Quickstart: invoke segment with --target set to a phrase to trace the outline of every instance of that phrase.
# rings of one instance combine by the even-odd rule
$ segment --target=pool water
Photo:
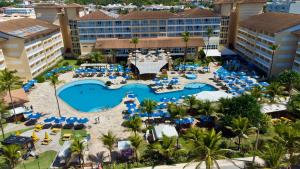
[[[174,97],[179,98],[182,96],[185,96],[198,93],[202,91],[214,91],[217,89],[211,85],[200,83],[193,83],[192,88],[184,88],[184,90],[164,93],[158,94],[153,91],[149,86],[142,84],[128,84],[120,88],[116,89],[110,89],[105,86],[103,82],[96,80],[79,80],[65,85],[58,89],[58,96],[64,101],[72,107],[77,110],[81,112],[96,112],[105,109],[114,107],[120,103],[127,93],[134,93],[137,97],[140,102],[147,98],[157,101],[160,101],[160,99],[165,97],[170,98]]]

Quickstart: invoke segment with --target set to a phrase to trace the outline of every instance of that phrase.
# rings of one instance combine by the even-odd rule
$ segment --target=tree
[[[60,118],[61,116],[61,112],[59,103],[57,93],[57,85],[58,85],[63,82],[57,78],[59,77],[57,75],[53,75],[49,77],[50,84],[53,86],[54,90],[54,94],[56,99],[58,111]]]
[[[250,125],[248,118],[239,116],[238,118],[234,118],[232,121],[230,126],[227,126],[227,128],[231,130],[238,138],[238,150],[240,151],[241,144],[241,140],[244,138],[248,139],[248,135],[247,135],[251,130],[253,133],[254,129],[255,128],[251,128]]]
[[[279,144],[269,144],[271,143],[267,144],[263,150],[264,151],[259,151],[259,156],[263,159],[265,163],[265,167],[267,167],[273,169],[281,169],[288,166],[288,165],[285,161],[285,157],[286,151],[284,147],[283,147]]]
[[[13,169],[17,163],[18,159],[19,161],[20,156],[21,156],[19,152],[20,152],[21,148],[19,146],[15,145],[7,145],[2,147],[3,151],[2,155],[8,162],[11,169]]]
[[[206,51],[205,56],[207,56],[208,48],[209,48],[210,38],[213,34],[214,31],[213,30],[211,27],[208,27],[206,32],[207,36],[208,43],[206,47]]]
[[[137,44],[139,43],[139,39],[137,37],[133,37],[130,42],[130,43],[134,44],[134,48],[135,52],[134,50],[135,54],[135,67],[137,63],[137,56],[136,52],[137,48]],[[135,70],[135,74],[137,74],[137,69],[136,71],[137,67]]]
[[[206,169],[212,169],[215,164],[219,169],[220,167],[217,161],[219,159],[226,159],[233,163],[235,166],[235,163],[224,155],[226,153],[231,151],[233,150],[227,149],[222,149],[221,147],[222,137],[221,132],[217,133],[213,128],[212,130],[208,131],[205,132],[202,137],[197,144],[193,144],[195,145],[190,153],[191,154],[192,154],[194,159],[192,162],[200,161],[196,166],[196,168],[200,168],[201,165],[204,161],[206,165]],[[190,163],[188,163],[188,164],[184,166],[184,168],[188,166]]]
[[[11,92],[12,89],[20,87],[21,83],[22,83],[20,79],[21,78],[16,75],[17,71],[16,70],[12,71],[11,71],[6,68],[5,69],[0,71],[0,87],[2,91],[8,91],[8,92],[10,99],[11,107],[12,105],[15,121],[17,122],[16,116],[15,107],[12,97]]]
[[[272,45],[268,48],[272,50],[272,55],[270,68],[268,74],[269,79],[271,76],[272,71],[273,67],[274,59],[275,52],[278,50],[279,46],[277,45]]]
[[[143,113],[147,113],[148,118],[148,122],[150,118],[150,113],[154,113],[153,112],[157,105],[157,102],[153,100],[149,99],[144,99],[141,104],[141,107],[140,108]]]
[[[84,147],[84,142],[79,139],[80,138],[75,138],[73,142],[72,141],[71,150],[72,154],[74,154],[78,156],[79,160],[79,162],[81,166],[84,165],[84,158],[83,153],[85,146]],[[82,159],[82,163],[81,165],[81,161]]]
[[[191,127],[193,128],[189,128],[184,136],[194,147],[197,147],[201,145],[199,145],[201,142],[201,140],[205,132],[205,130],[201,128],[195,127]]]
[[[300,94],[294,96],[293,95],[288,103],[287,107],[288,111],[296,115],[296,116],[300,117]]]
[[[284,147],[285,147],[289,156],[289,160],[291,164],[295,164],[295,153],[299,151],[300,147],[300,134],[299,130],[292,125],[289,125],[285,123],[281,123],[279,124],[274,126],[275,132],[278,135],[274,137],[274,142],[275,140],[276,144],[280,144]]]
[[[114,145],[115,145],[117,141],[117,137],[110,131],[109,130],[107,134],[102,134],[102,137],[100,138],[105,147],[109,150],[110,161],[111,160],[112,160],[111,154],[112,156],[112,150],[114,149]]]
[[[275,102],[275,100],[277,96],[281,96],[283,93],[284,88],[280,83],[276,82],[272,82],[269,86],[267,86],[266,92],[271,98],[271,102]]]
[[[4,135],[3,120],[4,122],[5,118],[9,117],[10,114],[3,102],[0,102],[0,126],[2,134],[3,140],[5,136]]]
[[[112,49],[110,51],[110,55],[111,55],[113,59],[113,63],[116,63],[116,51]]]
[[[263,95],[262,94],[262,87],[260,86],[255,86],[250,92],[251,96],[252,96],[258,100],[259,101],[261,99]]]
[[[291,92],[293,88],[293,86],[300,83],[300,77],[299,73],[296,72],[291,70],[285,70],[285,71],[279,74],[278,79],[281,84],[285,86],[285,87],[288,91],[289,95],[289,99],[291,96]]]
[[[197,107],[199,107],[198,111],[199,113],[204,115],[207,116],[214,116],[216,117],[220,115],[221,114],[217,113],[217,109],[216,105],[215,105],[211,102],[207,100],[202,102],[198,102],[199,106]]]
[[[161,155],[163,159],[161,159],[165,162],[168,162],[172,160],[173,155],[175,154],[177,150],[176,145],[176,138],[174,137],[168,137],[164,135],[160,141],[156,142],[151,146],[152,150],[153,151]]]
[[[104,55],[100,52],[93,52],[89,54],[90,59],[92,63],[103,63],[105,59]]]
[[[137,163],[139,160],[139,151],[138,151],[142,145],[143,141],[142,137],[138,135],[133,135],[135,136],[130,136],[129,139],[130,143],[131,141],[131,146],[132,146],[134,150],[135,156]]]
[[[133,132],[134,132],[135,135],[137,135],[137,132],[141,131],[142,123],[142,122],[141,118],[135,116],[130,119],[126,121],[125,121],[123,125],[128,128]]]
[[[188,32],[183,32],[181,36],[182,36],[182,40],[183,40],[185,44],[184,58],[183,61],[185,65],[187,54],[188,43],[190,38],[190,33]]]
[[[187,111],[186,107],[182,105],[178,105],[171,103],[173,104],[169,104],[168,107],[168,111],[170,114],[172,118],[174,118],[179,119],[179,122],[187,115],[186,113]],[[179,128],[180,130],[181,128],[181,123],[179,123]]]
[[[188,108],[190,112],[192,110],[198,107],[197,106],[198,101],[195,96],[188,96],[190,97],[186,97],[184,100],[184,103]]]

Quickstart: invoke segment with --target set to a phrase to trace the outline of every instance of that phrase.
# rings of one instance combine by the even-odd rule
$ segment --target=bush
[[[38,83],[42,83],[46,81],[45,80],[44,76],[38,76],[36,79]]]
[[[61,65],[65,66],[69,66],[69,62],[65,62]]]
[[[110,81],[106,81],[105,85],[107,86],[111,86],[112,84],[112,82]]]
[[[83,62],[81,59],[79,59],[76,61],[76,65],[80,66]]]

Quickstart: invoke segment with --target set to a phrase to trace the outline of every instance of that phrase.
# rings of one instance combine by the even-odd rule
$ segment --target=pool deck
[[[71,117],[71,116],[80,117],[86,117],[90,120],[87,124],[87,130],[91,135],[91,140],[89,143],[89,155],[95,155],[103,151],[108,152],[102,144],[99,138],[104,133],[106,134],[109,130],[113,132],[119,139],[123,139],[128,137],[131,133],[121,126],[122,122],[124,121],[122,117],[122,111],[127,109],[123,103],[122,103],[111,109],[93,113],[82,113],[72,108],[59,98],[60,107],[62,116]],[[26,106],[32,105],[35,112],[40,112],[46,115],[39,120],[41,123],[46,118],[50,116],[58,116],[58,112],[57,107],[56,100],[54,96],[54,90],[52,86],[47,82],[36,84],[35,88],[29,92],[28,97],[30,101]],[[198,74],[197,79],[191,80],[184,78],[177,74],[168,74],[168,78],[178,77],[180,82],[181,88],[188,83],[197,82],[209,84],[219,89],[220,89],[213,80],[213,72],[220,68],[211,63],[210,68],[210,73]],[[106,77],[78,78],[73,78],[73,72],[68,72],[59,76],[59,79],[64,82],[57,87],[59,87],[67,83],[78,80],[91,79],[98,79],[104,82],[110,80]],[[126,84],[139,83],[150,85],[148,84],[154,83],[150,80],[129,80]],[[109,87],[112,88],[118,88],[123,85],[119,83]],[[95,125],[95,118],[100,116],[100,123]],[[116,81],[122,80],[117,78]],[[171,90],[163,89],[167,91]]]

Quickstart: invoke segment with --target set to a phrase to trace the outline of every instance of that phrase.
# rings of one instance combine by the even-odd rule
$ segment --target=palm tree
[[[262,93],[262,87],[260,86],[255,86],[250,92],[253,97],[254,97],[259,101],[262,97],[263,96]]]
[[[90,60],[94,63],[100,63],[104,62],[104,58],[105,59],[102,53],[100,52],[91,52],[93,53],[89,54]]]
[[[189,111],[190,111],[196,108],[198,104],[197,105],[198,101],[195,96],[191,96],[184,99],[184,104],[188,107]]]
[[[205,132],[205,130],[201,128],[195,127],[191,127],[193,128],[189,128],[186,133],[184,137],[191,142],[194,147],[201,146],[199,145],[201,142],[201,140]]]
[[[276,82],[273,82],[268,86],[267,87],[266,93],[270,95],[271,99],[271,102],[274,102],[276,98],[276,96],[281,96],[283,93],[284,88],[280,83]]]
[[[59,76],[53,75],[49,77],[50,84],[53,86],[54,90],[54,94],[56,99],[58,111],[59,113],[60,118],[61,116],[61,112],[59,103],[57,93],[57,89],[56,89],[59,84],[63,82],[59,80],[58,77]]]
[[[197,164],[196,168],[200,168],[201,165],[204,161],[206,165],[206,169],[212,169],[214,165],[215,165],[220,169],[220,167],[217,161],[217,159],[226,159],[233,163],[235,165],[236,165],[233,161],[224,156],[225,153],[232,151],[233,150],[227,149],[222,149],[221,147],[222,137],[221,132],[217,133],[214,129],[211,130],[204,133],[201,140],[198,141],[200,142],[194,145],[196,145],[191,152],[191,154],[195,154],[195,160],[191,161],[192,162],[201,161]],[[184,166],[184,168],[188,166],[190,163],[188,163],[188,164]]]
[[[251,131],[255,130],[253,129],[255,128],[250,127],[250,123],[248,119],[249,118],[239,116],[239,117],[233,119],[231,123],[231,126],[227,126],[227,128],[231,130],[238,138],[238,149],[240,152],[241,140],[244,138],[248,138],[247,134]]]
[[[208,43],[206,47],[206,51],[205,56],[207,56],[208,49],[210,41],[210,37],[212,36],[214,31],[213,30],[211,27],[208,27],[206,33],[207,33],[207,37]]]
[[[288,166],[288,164],[284,161],[285,159],[286,149],[285,151],[284,147],[279,144],[267,144],[263,150],[259,152],[259,156],[263,159],[265,163],[265,167],[267,167],[271,169],[281,169]]]
[[[295,127],[291,125],[289,125],[285,123],[281,123],[279,124],[274,126],[275,132],[278,135],[274,137],[274,141],[278,144],[281,144],[281,146],[285,147],[289,156],[289,160],[291,164],[295,164],[295,154],[300,147],[300,134],[299,130]]]
[[[3,140],[5,136],[4,137],[4,132],[3,123],[2,123],[5,119],[5,118],[9,117],[10,114],[3,102],[0,102],[0,126],[2,134]]]
[[[181,105],[177,105],[172,103],[173,104],[169,104],[168,107],[168,112],[170,113],[171,117],[179,120],[179,130],[181,129],[181,125],[180,121],[185,117],[187,116],[187,110],[185,106]]]
[[[133,132],[134,132],[135,135],[137,135],[137,132],[141,131],[142,123],[142,122],[141,118],[135,116],[130,119],[124,122],[123,125],[128,128]]]
[[[294,96],[293,95],[288,103],[287,107],[288,111],[294,114],[298,117],[300,117],[300,94]]]
[[[111,154],[112,156],[112,150],[114,149],[114,145],[115,145],[117,141],[117,137],[110,131],[109,130],[107,134],[102,134],[102,137],[100,138],[105,147],[109,150],[110,161],[111,160],[112,160]]]
[[[133,37],[130,42],[130,43],[134,44],[135,59],[135,67],[137,63],[137,56],[136,52],[137,48],[137,44],[139,43],[139,39],[137,37]],[[135,74],[137,74],[137,70],[135,68]]]
[[[129,139],[130,143],[131,141],[131,146],[132,146],[134,150],[135,156],[137,163],[139,160],[139,151],[138,151],[143,144],[141,143],[143,143],[143,139],[142,137],[138,135],[133,135],[135,136],[130,136]]]
[[[153,113],[154,110],[157,105],[157,102],[153,100],[149,99],[144,99],[141,104],[141,107],[140,108],[143,113],[147,113],[148,117],[148,122],[150,118],[150,113]]]
[[[19,146],[15,145],[6,145],[8,146],[3,146],[2,148],[3,150],[3,154],[2,152],[3,157],[7,160],[11,169],[13,169],[15,166],[20,157],[21,156],[19,152],[22,149]]]
[[[116,51],[113,49],[111,49],[110,52],[110,54],[113,58],[113,63],[116,63]]]
[[[210,116],[217,117],[221,114],[217,113],[217,109],[216,105],[208,100],[206,100],[204,101],[198,102],[199,106],[197,107],[199,107],[198,111],[201,115],[202,114],[206,116]]]
[[[17,70],[11,71],[6,68],[5,69],[0,71],[0,86],[1,90],[8,91],[10,99],[11,105],[13,109],[15,120],[17,123],[15,108],[15,106],[12,98],[11,91],[14,88],[20,87],[20,86],[22,82],[20,81],[20,77],[16,76]]]
[[[163,158],[162,161],[166,162],[170,161],[173,156],[176,152],[177,151],[176,142],[176,138],[174,137],[168,137],[164,135],[163,135],[161,140],[151,145],[152,151],[159,153]]]
[[[181,36],[182,36],[182,40],[183,40],[185,44],[184,58],[183,61],[185,65],[187,54],[188,43],[190,38],[190,33],[188,32],[183,32]]]
[[[84,165],[84,158],[83,153],[85,146],[84,147],[84,142],[82,141],[78,138],[74,139],[74,140],[71,146],[71,150],[72,154],[74,154],[78,156],[79,160],[80,166]],[[81,165],[81,161],[82,159],[82,163]]]
[[[300,77],[299,73],[296,72],[291,70],[285,70],[284,72],[280,73],[278,78],[280,83],[281,83],[281,84],[286,86],[286,89],[288,89],[289,96],[289,100],[290,100],[291,94],[291,92],[293,88],[293,86],[300,83]]]
[[[270,79],[272,71],[273,67],[274,57],[276,50],[278,50],[279,46],[277,45],[272,45],[269,47],[272,51],[272,55],[270,69],[268,73],[268,76]]]

